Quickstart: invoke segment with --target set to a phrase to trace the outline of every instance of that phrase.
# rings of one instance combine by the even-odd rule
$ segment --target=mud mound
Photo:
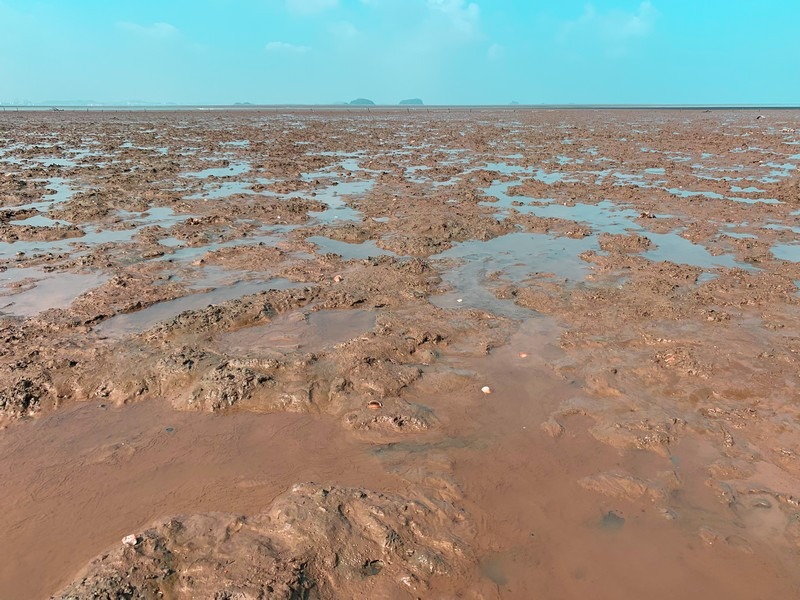
[[[433,504],[352,488],[328,488],[313,484],[299,484],[275,501],[269,510],[252,518],[218,513],[169,518],[159,522],[92,561],[77,579],[54,597],[61,600],[144,598],[172,598],[176,600],[199,598],[254,599],[258,598],[293,599],[307,598],[412,597],[423,591],[432,576],[458,577],[464,573],[469,556],[461,541],[450,532],[452,516]]]

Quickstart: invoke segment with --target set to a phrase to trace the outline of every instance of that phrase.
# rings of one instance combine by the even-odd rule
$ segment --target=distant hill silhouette
[[[358,98],[356,99],[351,101],[350,104],[353,105],[375,105],[375,102],[369,99],[363,98]]]
[[[398,103],[401,105],[423,105],[423,101],[421,99],[417,98],[411,98],[413,99],[408,99],[402,100]]]

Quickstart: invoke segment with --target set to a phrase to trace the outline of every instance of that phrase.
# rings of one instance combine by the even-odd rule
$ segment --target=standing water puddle
[[[152,207],[143,213],[137,213],[126,211],[119,211],[119,215],[123,218],[125,223],[131,223],[131,227],[115,229],[103,229],[94,225],[87,225],[83,227],[84,235],[77,237],[73,237],[52,241],[35,240],[31,241],[0,242],[0,259],[7,259],[19,254],[53,253],[53,254],[73,252],[79,249],[103,244],[129,242],[145,227],[152,225],[160,225],[164,227],[170,227],[176,224],[190,219],[193,215],[183,214],[175,214],[171,207]],[[64,221],[57,221],[38,215],[17,223],[22,224],[41,226],[67,223]]]
[[[267,290],[275,290],[288,289],[300,284],[279,278],[266,281],[243,281],[206,292],[193,294],[172,300],[157,303],[147,308],[133,313],[119,314],[105,321],[96,327],[95,331],[103,337],[116,338],[140,333],[163,321],[171,319],[185,311],[203,309],[210,305],[219,303]]]
[[[367,180],[363,181],[348,181],[317,191],[313,199],[323,202],[329,207],[325,210],[320,212],[312,212],[311,214],[321,221],[326,223],[337,220],[354,221],[360,221],[362,217],[361,213],[347,205],[343,198],[351,196],[359,196],[369,191],[374,185],[374,181]]]
[[[0,296],[0,315],[31,316],[52,308],[66,308],[77,298],[86,292],[104,283],[109,277],[100,273],[63,273],[45,274],[35,269],[19,269],[26,272],[26,278],[41,278],[32,283],[32,287],[11,295]],[[0,275],[0,285],[9,273],[13,274],[7,278],[19,281],[18,274],[9,271]]]
[[[600,233],[618,234],[635,233],[648,237],[656,247],[644,253],[644,257],[653,261],[670,261],[702,268],[737,267],[750,270],[754,270],[754,266],[736,261],[734,257],[726,254],[714,256],[704,247],[688,240],[675,233],[654,233],[640,226],[634,219],[639,216],[638,212],[630,209],[620,208],[613,202],[606,200],[593,204],[577,203],[573,205],[551,204],[536,204],[513,207],[512,201],[530,202],[529,198],[508,196],[506,192],[511,183],[505,183],[487,189],[487,194],[497,197],[498,202],[484,202],[483,205],[514,209],[523,214],[531,214],[545,218],[558,218],[588,224],[595,233],[582,240],[584,247],[579,253],[585,250],[600,250],[596,235]]]
[[[777,244],[772,247],[772,253],[776,258],[792,262],[800,262],[800,245],[796,244]]]
[[[519,281],[537,273],[548,274],[577,281],[583,280],[590,271],[589,265],[578,257],[581,253],[592,248],[594,244],[590,238],[578,239],[551,236],[546,234],[516,232],[486,241],[466,241],[430,259],[459,259],[464,263],[443,273],[442,278],[454,291],[444,295],[432,297],[431,302],[439,306],[449,308],[458,306],[492,311],[513,318],[530,316],[530,312],[511,303],[498,300],[486,287],[488,276],[494,272],[502,272],[503,277]]]

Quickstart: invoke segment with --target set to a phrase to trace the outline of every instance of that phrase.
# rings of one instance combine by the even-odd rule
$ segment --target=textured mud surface
[[[0,515],[0,596],[4,598],[337,598],[344,597],[773,598],[799,595],[800,519],[800,375],[800,115],[793,113],[630,111],[505,111],[494,112],[336,113],[0,113],[0,469],[7,503]]]
[[[92,563],[84,576],[63,593],[64,598],[128,595],[134,597],[310,597],[347,597],[392,595],[398,582],[414,593],[430,576],[442,573],[459,577],[462,565],[470,558],[457,537],[442,525],[455,519],[432,504],[358,490],[299,485],[275,501],[268,512],[248,518],[222,514],[199,515],[170,519],[130,539],[118,549]]]

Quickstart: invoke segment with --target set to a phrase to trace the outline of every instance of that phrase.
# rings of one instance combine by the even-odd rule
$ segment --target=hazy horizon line
[[[412,110],[462,108],[523,108],[632,109],[636,108],[647,109],[668,109],[672,108],[695,109],[800,109],[800,104],[740,103],[536,103],[472,104],[413,104],[393,103],[389,104],[375,103],[269,103],[260,104],[246,102],[226,103],[156,103],[129,101],[114,103],[87,102],[62,100],[58,101],[30,103],[8,103],[0,102],[0,109],[54,110],[97,109],[152,109],[167,110],[190,109],[276,109],[283,108],[306,109],[337,109],[368,110],[372,108],[383,109],[387,108]]]

